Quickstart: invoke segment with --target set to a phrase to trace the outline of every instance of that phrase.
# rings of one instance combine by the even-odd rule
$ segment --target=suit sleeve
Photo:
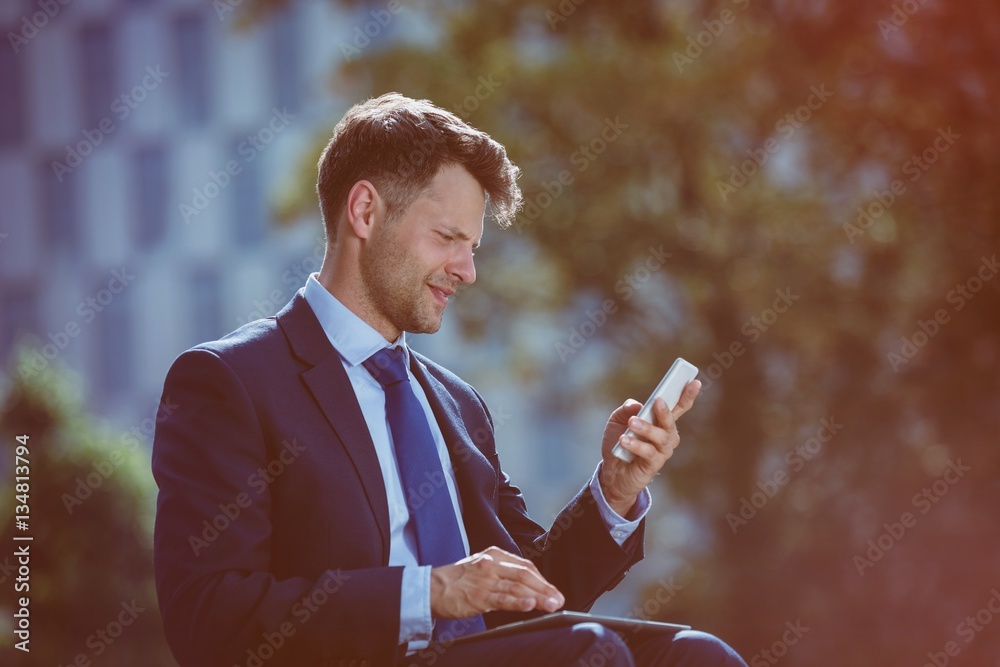
[[[498,493],[498,516],[524,556],[534,562],[543,576],[566,596],[565,610],[588,611],[603,593],[612,589],[623,579],[629,568],[643,558],[644,519],[622,546],[612,537],[587,483],[560,512],[548,531],[529,518],[522,494],[497,464],[500,477]],[[498,614],[491,625],[515,620],[505,614]],[[493,423],[485,403],[477,393],[488,420],[492,435]]]
[[[326,571],[315,580],[300,577],[278,579],[269,571],[272,533],[270,490],[247,494],[247,481],[275,455],[262,430],[252,399],[237,374],[214,351],[196,348],[178,357],[168,373],[163,395],[178,407],[156,427],[151,468],[159,488],[154,538],[154,564],[158,597],[168,643],[181,666],[248,664],[251,654],[269,665],[314,664],[334,656],[357,656],[376,664],[391,664],[397,648],[402,567]]]
[[[629,568],[643,557],[643,541],[645,522],[641,522],[633,535],[620,546],[614,539],[599,512],[589,486],[582,489],[559,513],[548,531],[543,531],[527,517],[524,501],[516,487],[510,486],[506,474],[501,485],[501,517],[525,557],[533,561],[543,576],[563,593],[566,598],[565,610],[588,611],[602,594],[612,589],[623,579]]]

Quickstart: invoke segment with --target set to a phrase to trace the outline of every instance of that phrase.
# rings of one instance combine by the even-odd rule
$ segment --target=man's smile
[[[429,285],[430,289],[436,300],[442,307],[446,306],[448,302],[448,298],[455,292],[455,288],[444,287]]]

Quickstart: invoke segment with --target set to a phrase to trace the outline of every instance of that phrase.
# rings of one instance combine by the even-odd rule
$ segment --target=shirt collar
[[[309,275],[302,294],[314,312],[329,340],[344,360],[351,366],[359,365],[380,349],[394,345],[400,346],[406,355],[407,367],[409,364],[409,353],[406,345],[405,332],[401,333],[398,339],[390,344],[381,334],[342,303],[318,282],[318,273]]]

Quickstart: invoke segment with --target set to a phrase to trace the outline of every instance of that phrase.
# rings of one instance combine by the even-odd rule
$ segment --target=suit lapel
[[[340,357],[331,344],[307,301],[300,291],[276,317],[297,357],[314,367],[302,372],[302,378],[351,460],[364,488],[369,507],[373,514],[381,537],[384,564],[388,563],[390,532],[386,491],[377,455],[359,404]]]

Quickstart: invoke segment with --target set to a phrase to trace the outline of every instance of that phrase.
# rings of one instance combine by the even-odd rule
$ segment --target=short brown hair
[[[472,127],[455,115],[434,105],[429,100],[415,100],[396,93],[389,93],[353,106],[338,124],[318,163],[317,193],[329,243],[336,241],[336,227],[350,190],[359,180],[370,180],[386,202],[390,218],[403,212],[428,186],[441,167],[453,164],[462,165],[485,190],[492,214],[502,228],[509,226],[521,206],[522,194],[516,182],[521,170],[507,158],[505,148],[487,134]]]

